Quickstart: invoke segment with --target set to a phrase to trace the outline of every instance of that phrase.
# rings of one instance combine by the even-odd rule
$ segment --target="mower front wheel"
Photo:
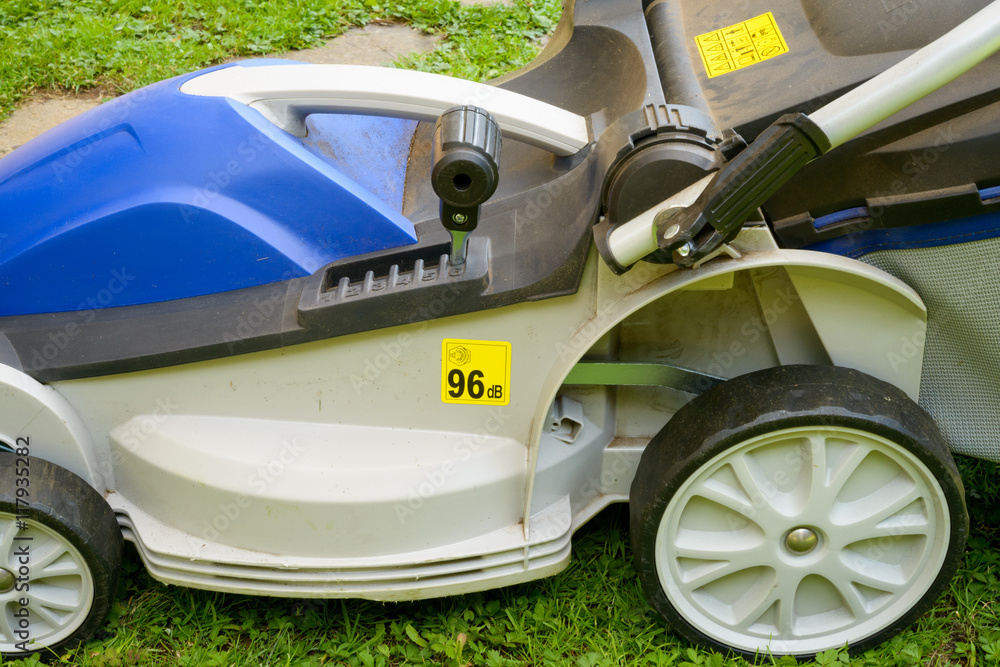
[[[14,658],[36,653],[51,657],[88,639],[99,629],[109,610],[116,590],[122,551],[122,537],[114,512],[101,495],[77,475],[49,461],[0,451],[0,652],[5,657]]]

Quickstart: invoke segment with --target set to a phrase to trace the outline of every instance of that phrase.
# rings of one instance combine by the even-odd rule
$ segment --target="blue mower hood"
[[[253,109],[222,97],[190,96],[179,91],[181,84],[209,69],[153,84],[110,102],[69,121],[21,147],[0,162],[0,316],[70,311],[151,303],[234,290],[308,275],[334,260],[416,243],[414,226],[400,213],[407,156],[416,122],[363,116],[317,116],[310,118],[310,136],[304,140],[280,130]],[[243,67],[289,64],[289,60],[239,62]]]

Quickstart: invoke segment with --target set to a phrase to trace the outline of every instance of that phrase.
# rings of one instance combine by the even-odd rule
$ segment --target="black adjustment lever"
[[[751,214],[807,163],[830,149],[830,142],[821,129],[804,114],[786,114],[766,129],[745,149],[725,164],[694,205],[681,213],[656,222],[656,237],[659,248],[675,253],[675,263],[681,266],[690,266],[702,259],[722,244],[731,241]]]
[[[457,266],[465,263],[467,235],[477,228],[481,207],[495,192],[499,181],[499,164],[502,139],[499,125],[493,116],[482,108],[466,105],[450,108],[437,119],[434,131],[431,178],[433,189],[441,201],[440,215],[443,226],[450,232],[452,239],[451,263]]]
[[[674,264],[684,267],[694,266],[737,235],[748,217],[798,171],[814,158],[830,150],[831,142],[822,129],[804,114],[787,114],[768,127],[748,146],[733,156],[718,170],[630,220],[611,228],[595,226],[597,249],[615,273],[623,273],[634,263],[658,249],[670,253]]]

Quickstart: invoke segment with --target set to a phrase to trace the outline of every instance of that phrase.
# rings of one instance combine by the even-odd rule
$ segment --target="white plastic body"
[[[606,349],[617,336],[624,360],[669,357],[682,365],[725,377],[784,363],[829,363],[856,368],[897,385],[916,399],[927,315],[918,296],[901,282],[863,263],[823,253],[777,250],[766,228],[754,228],[735,240],[740,259],[719,259],[689,272],[645,263],[625,276],[615,276],[592,252],[577,294],[254,353],[162,369],[56,383],[38,410],[65,415],[67,406],[83,418],[67,417],[82,434],[49,443],[43,451],[77,470],[106,467],[114,474],[101,477],[110,503],[153,576],[165,582],[217,590],[270,595],[412,599],[468,592],[555,574],[569,562],[571,533],[608,503],[625,500],[642,448],[691,395],[648,387],[567,387],[562,382],[578,360]],[[442,340],[448,338],[511,342],[510,403],[501,407],[442,403]],[[558,395],[579,405],[572,443],[552,432],[551,406]],[[901,341],[912,341],[913,352],[898,360]],[[23,403],[35,390],[14,388]]]
[[[0,442],[12,448],[27,449],[30,455],[51,461],[74,473],[101,492],[110,487],[110,480],[101,472],[111,474],[110,462],[102,472],[97,460],[95,447],[87,428],[78,414],[65,398],[48,386],[42,384],[22,372],[0,363]]]
[[[835,148],[895,113],[953,80],[1000,49],[1000,0],[996,0],[941,37],[924,47],[894,66],[809,115],[810,119],[822,129]]]
[[[290,64],[249,67],[233,66],[192,78],[181,86],[181,92],[192,95],[226,97],[255,109],[280,128],[296,136],[306,137],[305,117],[313,113],[347,113],[389,116],[432,122],[449,108],[458,105],[474,105],[486,109],[498,120],[503,135],[543,148],[561,156],[573,155],[591,143],[586,118],[541,101],[497,87],[435,74],[388,68],[350,65]]]

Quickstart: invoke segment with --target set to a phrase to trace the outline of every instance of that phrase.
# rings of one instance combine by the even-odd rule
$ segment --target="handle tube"
[[[1000,0],[996,0],[950,31],[900,62],[811,114],[809,118],[823,130],[833,147],[838,146],[958,77],[1000,49]]]
[[[347,65],[292,64],[249,67],[233,66],[207,73],[189,80],[181,86],[181,92],[192,95],[225,97],[256,109],[279,128],[301,137],[306,135],[305,118],[312,113],[352,113],[399,117],[433,122],[453,106],[470,105],[487,109],[496,119],[506,137],[517,139],[563,156],[574,155],[590,143],[590,133],[584,117],[530,97],[489,85],[434,74],[389,68]]]

